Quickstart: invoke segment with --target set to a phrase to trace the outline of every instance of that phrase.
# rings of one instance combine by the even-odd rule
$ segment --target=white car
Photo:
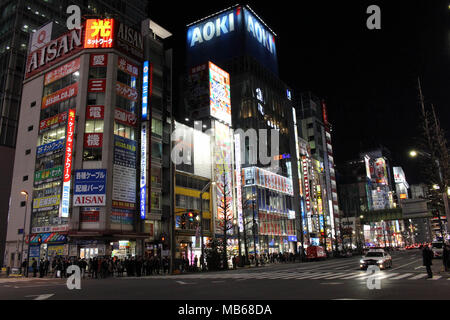
[[[369,265],[375,265],[379,267],[381,269],[391,268],[392,266],[392,257],[386,252],[382,249],[372,249],[368,251],[368,252],[360,261],[360,269],[367,269]]]

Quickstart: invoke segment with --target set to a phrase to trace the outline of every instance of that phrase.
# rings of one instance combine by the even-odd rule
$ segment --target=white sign
[[[38,49],[39,49],[49,43],[51,40],[53,26],[53,22],[51,22],[46,25],[32,34],[29,52],[32,52]]]
[[[113,200],[118,201],[122,201],[132,203],[136,203],[136,169],[126,167],[118,165],[114,165],[113,184]]]

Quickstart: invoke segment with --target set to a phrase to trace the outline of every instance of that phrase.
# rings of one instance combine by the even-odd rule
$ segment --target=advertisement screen
[[[211,116],[231,126],[231,104],[230,81],[230,75],[226,72],[210,62],[209,64],[210,80],[210,108]]]

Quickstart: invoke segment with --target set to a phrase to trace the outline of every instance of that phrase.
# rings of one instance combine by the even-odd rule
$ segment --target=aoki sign
[[[194,27],[188,30],[188,37],[191,38],[190,43],[190,47],[193,47],[198,44],[212,40],[213,38],[217,38],[224,34],[235,31],[234,12],[226,14],[210,20],[202,25]]]

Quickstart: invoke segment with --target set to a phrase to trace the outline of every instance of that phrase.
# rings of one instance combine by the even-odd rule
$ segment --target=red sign
[[[104,106],[87,106],[86,119],[89,120],[93,120],[104,119]]]
[[[80,69],[80,58],[76,58],[78,59],[73,60],[70,62],[49,72],[45,75],[45,80],[44,85],[46,86],[51,83],[57,80],[61,79],[70,74]]]
[[[115,120],[123,124],[130,126],[136,126],[137,120],[137,116],[134,114],[118,108],[116,108],[115,111]]]
[[[72,162],[73,147],[75,124],[75,109],[73,109],[69,110],[67,129],[66,140],[66,150],[64,166],[64,178],[63,182],[66,183],[70,182],[71,178]]]
[[[123,57],[119,57],[118,62],[118,68],[122,71],[132,76],[137,77],[139,76],[139,68],[135,65],[131,63],[124,58]]]
[[[114,26],[114,19],[86,19],[86,30],[85,35],[84,48],[113,48]]]
[[[84,137],[84,147],[87,148],[100,148],[102,147],[103,139],[103,133],[86,133]]]
[[[85,210],[81,211],[81,222],[98,222],[100,213],[99,211],[83,211]]]
[[[42,110],[43,109],[47,108],[53,105],[64,101],[76,96],[78,93],[78,83],[76,83],[72,85],[62,89],[58,91],[43,98],[42,106]]]
[[[93,67],[106,67],[108,62],[108,54],[91,54],[90,59],[90,66]]]
[[[46,129],[58,124],[65,122],[67,119],[67,112],[65,112],[63,113],[50,118],[42,120],[40,123],[39,131]]]
[[[130,87],[126,85],[119,82],[117,82],[116,85],[116,93],[127,99],[137,102],[138,98],[138,94],[137,90]]]
[[[106,88],[106,79],[92,79],[94,80],[89,80],[88,88],[88,92],[105,92]]]

